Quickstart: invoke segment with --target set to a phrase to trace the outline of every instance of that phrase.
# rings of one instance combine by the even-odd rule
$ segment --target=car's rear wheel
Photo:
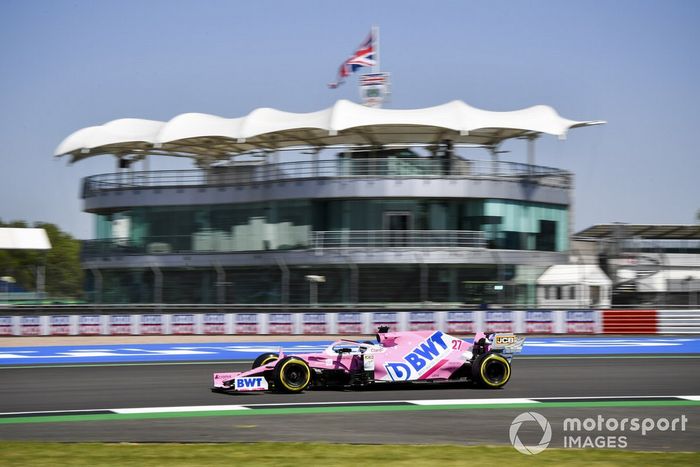
[[[286,357],[279,361],[275,367],[274,376],[275,389],[282,392],[293,393],[297,393],[302,391],[307,388],[311,380],[311,371],[308,365],[305,361],[297,357],[291,356]]]
[[[273,361],[278,359],[278,353],[265,353],[258,356],[254,361],[252,365],[253,369],[267,364]]]
[[[499,388],[504,386],[510,378],[511,372],[510,363],[502,356],[496,353],[487,353],[477,357],[472,366],[472,378],[474,382],[483,387],[490,388]]]

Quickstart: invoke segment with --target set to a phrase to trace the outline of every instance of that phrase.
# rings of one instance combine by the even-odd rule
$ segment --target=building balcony
[[[406,248],[417,249],[440,248],[487,248],[487,242],[484,232],[478,231],[421,230],[366,230],[362,231],[320,231],[312,232],[311,249],[348,249],[352,248],[371,249]]]
[[[153,189],[226,187],[264,184],[298,180],[323,179],[355,180],[360,179],[420,179],[479,180],[490,179],[502,181],[525,182],[556,188],[570,188],[571,173],[560,169],[510,162],[455,159],[449,160],[425,157],[406,158],[396,157],[381,158],[309,160],[275,163],[242,163],[199,170],[169,170],[134,172],[128,171],[90,176],[84,179],[82,192],[83,198],[91,198],[107,192]]]
[[[137,240],[126,238],[119,238],[96,240],[87,240],[82,243],[82,259],[113,256],[140,255],[199,254],[297,250],[366,249],[482,249],[487,247],[486,233],[479,231],[417,230],[311,231],[305,226],[290,226],[283,239],[272,235],[230,235],[222,231],[203,231],[191,235],[147,236]]]

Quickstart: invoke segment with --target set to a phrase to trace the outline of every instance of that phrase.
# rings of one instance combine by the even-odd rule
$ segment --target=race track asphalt
[[[264,393],[228,395],[210,392],[211,374],[218,371],[235,371],[249,368],[249,363],[154,364],[150,365],[0,368],[0,412],[57,411],[120,408],[302,403],[466,399],[535,398],[614,396],[669,396],[700,395],[700,358],[696,355],[680,356],[620,357],[515,358],[511,381],[502,390],[481,390],[458,385],[417,386],[399,389],[387,387],[358,391],[309,391],[295,395]],[[412,443],[509,444],[508,431],[513,418],[527,409],[519,408],[458,409],[445,410],[348,412],[344,413],[301,413],[117,420],[42,423],[0,424],[0,440],[182,442],[267,441],[316,441],[362,443]],[[561,444],[557,429],[567,417],[678,417],[684,415],[689,419],[685,431],[659,431],[642,436],[638,433],[629,433],[630,449],[675,450],[697,450],[700,437],[700,406],[637,406],[626,407],[538,407],[537,411],[549,418],[555,434],[551,445]]]

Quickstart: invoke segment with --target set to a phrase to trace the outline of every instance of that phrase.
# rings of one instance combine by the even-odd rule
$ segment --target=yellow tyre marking
[[[264,366],[268,363],[272,361],[277,360],[277,357],[271,356],[269,356],[269,357],[262,361],[260,365],[260,366]]]
[[[510,374],[510,366],[506,359],[496,354],[491,354],[481,362],[480,372],[483,382],[488,385],[494,387],[502,386],[509,380]],[[484,372],[487,363],[489,359],[495,359],[503,362],[506,368],[506,373],[504,379],[500,383],[493,384],[489,381]]]
[[[285,362],[280,370],[280,381],[287,389],[291,391],[296,391],[294,392],[301,390],[297,387],[291,387],[286,383],[284,374],[284,370],[287,365],[291,363],[295,363],[299,364],[300,363],[307,368],[306,374],[307,378],[303,385],[300,387],[304,388],[307,386],[310,380],[310,371],[308,370],[308,366],[305,361],[298,359],[293,359]]]

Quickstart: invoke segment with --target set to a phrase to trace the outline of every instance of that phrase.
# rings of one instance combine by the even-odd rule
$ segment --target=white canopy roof
[[[576,284],[599,285],[611,285],[612,281],[608,277],[597,265],[591,264],[561,264],[549,267],[537,280],[537,285],[559,285]]]
[[[0,228],[0,250],[7,249],[51,250],[51,245],[45,230],[41,228]]]
[[[207,158],[224,158],[258,149],[280,149],[298,146],[361,145],[412,144],[435,144],[446,139],[459,143],[494,145],[508,138],[546,133],[563,138],[571,128],[604,123],[600,121],[576,121],[562,118],[549,106],[540,105],[520,110],[501,112],[486,111],[472,107],[461,101],[454,101],[430,108],[403,110],[371,108],[345,100],[339,100],[332,107],[312,113],[291,113],[269,108],[260,108],[243,117],[229,118],[197,113],[180,114],[167,122],[131,118],[115,120],[102,125],[84,128],[68,136],[55,150],[55,156],[71,156],[71,162],[102,154],[130,155],[147,154],[168,154]]]

